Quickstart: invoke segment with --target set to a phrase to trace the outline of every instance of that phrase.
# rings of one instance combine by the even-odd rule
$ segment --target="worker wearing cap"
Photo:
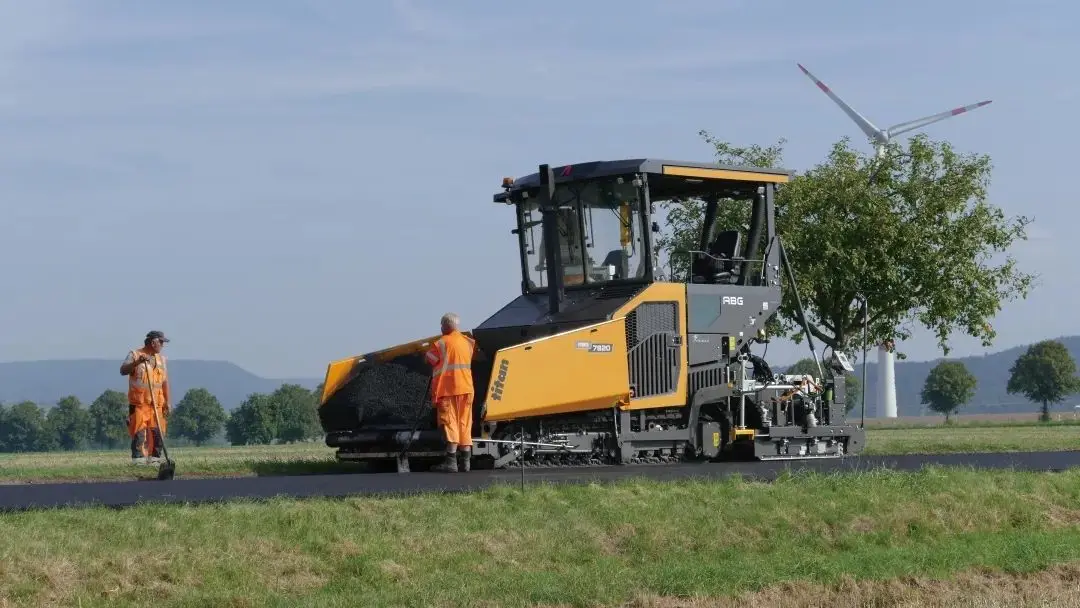
[[[162,352],[165,343],[170,342],[161,331],[149,331],[144,340],[144,346],[130,351],[120,368],[121,375],[128,376],[128,398],[129,404],[128,431],[131,438],[132,462],[136,464],[160,462],[162,441],[171,402],[166,360]],[[154,412],[155,404],[157,408],[157,419]],[[157,425],[160,418],[160,429]]]
[[[431,397],[437,411],[438,422],[445,435],[447,446],[444,462],[436,466],[434,470],[446,472],[469,471],[471,460],[474,387],[470,364],[475,352],[475,341],[459,331],[459,317],[453,313],[446,313],[441,319],[442,336],[434,342],[426,354],[426,360],[433,368]]]

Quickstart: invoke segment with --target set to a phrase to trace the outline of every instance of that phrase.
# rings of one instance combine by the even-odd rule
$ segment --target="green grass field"
[[[250,502],[197,506],[144,506],[125,510],[71,509],[0,515],[0,606],[205,606],[627,606],[657,608],[720,606],[1080,606],[1080,471],[1046,474],[934,469],[916,473],[878,473],[842,476],[797,475],[769,485],[732,480],[666,482],[635,480],[612,485],[501,487],[474,494],[400,498]],[[1044,424],[978,421],[945,426],[892,422],[868,427],[868,454],[1080,449],[1080,423]],[[353,465],[334,463],[332,450],[319,443],[276,446],[173,448],[179,477],[296,474],[351,470]],[[154,477],[157,467],[132,467],[124,450],[119,451],[0,455],[0,483]]]
[[[531,487],[523,494],[513,486],[469,494],[225,504],[206,506],[148,506],[119,511],[91,508],[13,514],[0,517],[0,606],[595,606],[731,606],[737,596],[751,601],[740,606],[910,606],[1080,605],[1080,471],[1056,474],[930,470],[917,473],[870,473],[857,476],[793,476],[768,485],[741,481],[679,482],[629,481],[613,485]]]
[[[867,454],[891,454],[1067,450],[1080,450],[1080,423],[1007,423],[974,422],[951,425],[868,426]],[[318,473],[355,470],[355,465],[335,463],[333,451],[320,442],[302,444],[242,447],[191,447],[175,448],[169,451],[177,463],[177,477],[238,476]],[[84,481],[154,477],[157,467],[133,467],[125,450],[111,451],[26,454],[0,454],[0,484],[34,481]]]

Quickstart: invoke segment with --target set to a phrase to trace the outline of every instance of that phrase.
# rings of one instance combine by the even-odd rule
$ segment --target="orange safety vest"
[[[129,403],[138,406],[150,406],[155,402],[159,408],[165,406],[165,398],[163,385],[167,378],[167,373],[165,357],[160,354],[154,354],[144,347],[131,352],[135,358],[141,353],[151,355],[152,361],[141,363],[137,365],[128,378],[128,397]],[[149,378],[147,378],[147,365],[149,369]],[[153,390],[153,403],[151,399],[151,390]]]
[[[427,353],[425,359],[433,367],[432,388],[432,397],[436,399],[444,397],[474,393],[471,363],[475,349],[475,341],[457,330],[436,340]]]

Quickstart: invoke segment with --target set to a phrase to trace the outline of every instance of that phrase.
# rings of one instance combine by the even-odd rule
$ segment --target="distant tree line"
[[[230,413],[226,412],[217,398],[205,388],[190,388],[173,407],[167,421],[167,439],[175,443],[201,445],[222,440],[234,445],[246,445],[310,441],[323,437],[317,411],[319,389],[312,391],[295,384],[284,384],[270,394],[254,393]],[[75,396],[63,397],[53,408],[44,408],[29,400],[10,405],[0,404],[0,452],[38,452],[95,449],[126,449],[131,442],[127,432],[128,401],[125,393],[111,389],[105,391],[87,407]]]
[[[284,384],[270,394],[254,393],[228,414],[216,397],[204,388],[190,388],[174,406],[168,420],[168,438],[202,446],[220,437],[233,446],[311,441],[322,437],[317,408],[321,386],[312,391],[295,384]],[[107,389],[87,407],[75,396],[63,397],[54,407],[46,409],[29,400],[11,405],[0,404],[0,452],[37,452],[91,449],[122,449],[129,445],[126,423],[128,408],[126,393]],[[1041,420],[1049,422],[1051,406],[1080,391],[1077,365],[1066,347],[1058,340],[1047,340],[1032,345],[1013,363],[1007,383],[1008,394],[1021,394],[1031,401],[1041,405]],[[949,419],[974,396],[976,380],[963,363],[945,359],[931,370],[921,392],[922,403]],[[846,374],[848,396],[846,408],[849,412],[859,404],[860,381],[854,374]],[[816,365],[809,359],[799,361],[788,369],[788,373],[816,373]]]

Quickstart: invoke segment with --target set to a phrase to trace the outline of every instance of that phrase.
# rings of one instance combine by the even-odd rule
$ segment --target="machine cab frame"
[[[770,244],[775,234],[773,203],[776,185],[790,180],[789,171],[648,159],[632,159],[617,161],[600,161],[555,167],[540,165],[538,172],[518,179],[503,178],[503,192],[494,195],[494,202],[515,205],[522,284],[522,294],[548,294],[552,311],[557,311],[565,291],[613,285],[648,284],[657,280],[656,235],[661,230],[655,219],[655,202],[680,198],[698,198],[706,201],[702,231],[697,248],[691,251],[687,283],[737,282],[743,285],[760,285],[766,265],[776,261],[761,259],[757,254],[762,240]],[[750,228],[746,236],[734,231],[714,234],[712,228],[721,199],[753,201]],[[546,246],[554,241],[558,247]]]

